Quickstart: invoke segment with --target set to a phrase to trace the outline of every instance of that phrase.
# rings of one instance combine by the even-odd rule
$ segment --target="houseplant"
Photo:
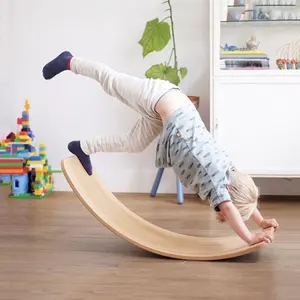
[[[175,36],[173,12],[171,0],[167,0],[161,3],[168,7],[164,10],[169,14],[160,21],[159,18],[155,18],[147,22],[142,36],[138,43],[142,46],[142,54],[144,58],[151,53],[155,52],[159,52],[163,50],[172,42],[172,48],[168,60],[162,63],[152,65],[145,73],[146,78],[160,79],[167,80],[178,86],[187,75],[188,71],[186,67],[180,66],[178,59],[177,53]],[[190,100],[198,107],[199,97],[193,96],[189,96]]]

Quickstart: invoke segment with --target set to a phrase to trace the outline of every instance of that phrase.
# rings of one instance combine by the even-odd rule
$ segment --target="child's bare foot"
[[[62,72],[70,69],[70,62],[72,58],[73,57],[71,53],[67,51],[65,51],[63,52],[51,61],[44,66],[43,71],[43,77],[47,80],[51,79],[55,76]]]
[[[80,145],[80,141],[73,141],[68,144],[68,148],[70,152],[77,156],[77,157],[88,174],[88,175],[92,175],[92,165],[90,159],[90,157],[83,152]]]

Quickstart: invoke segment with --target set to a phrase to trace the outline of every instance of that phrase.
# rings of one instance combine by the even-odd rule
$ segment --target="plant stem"
[[[176,70],[178,66],[177,55],[175,39],[174,26],[173,17],[173,13],[172,9],[171,0],[167,0],[169,7],[170,13],[171,27],[172,35],[173,45],[173,49],[172,54],[174,51],[174,68],[176,68]]]
[[[163,22],[171,17],[169,16],[166,17],[162,20],[160,21]]]
[[[169,66],[171,60],[174,52],[174,48],[172,48],[172,49],[169,60],[167,66]]]

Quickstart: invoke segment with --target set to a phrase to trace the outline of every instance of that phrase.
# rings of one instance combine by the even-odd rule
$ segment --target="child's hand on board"
[[[274,227],[275,232],[279,227],[279,225],[277,221],[273,218],[271,219],[263,219],[261,223],[260,222],[260,226],[263,230],[264,229],[271,227]]]
[[[249,245],[253,245],[261,242],[272,243],[274,238],[274,231],[273,227],[270,227],[261,232],[255,233],[253,234],[251,242],[250,241]]]
[[[218,212],[216,215],[216,218],[219,223],[223,223],[227,221],[226,220],[222,213]]]

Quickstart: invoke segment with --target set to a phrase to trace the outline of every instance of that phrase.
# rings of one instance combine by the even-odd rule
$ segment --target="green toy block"
[[[49,173],[62,173],[62,170],[49,170]]]
[[[5,158],[11,158],[14,157],[12,158],[18,157],[18,154],[14,153],[12,154],[1,154],[1,156],[0,157]]]
[[[10,167],[17,166],[22,167],[23,165],[23,163],[21,162],[16,162],[6,163],[8,162],[2,163],[0,161],[0,167]]]
[[[42,199],[49,195],[53,192],[53,188],[52,188],[48,190],[48,192],[43,195],[38,196],[36,195],[31,194],[29,193],[16,195],[10,194],[8,197],[8,198],[13,199]]]
[[[43,187],[44,186],[40,183],[36,183],[38,182],[34,183],[33,187],[35,188],[33,189],[39,189]]]

